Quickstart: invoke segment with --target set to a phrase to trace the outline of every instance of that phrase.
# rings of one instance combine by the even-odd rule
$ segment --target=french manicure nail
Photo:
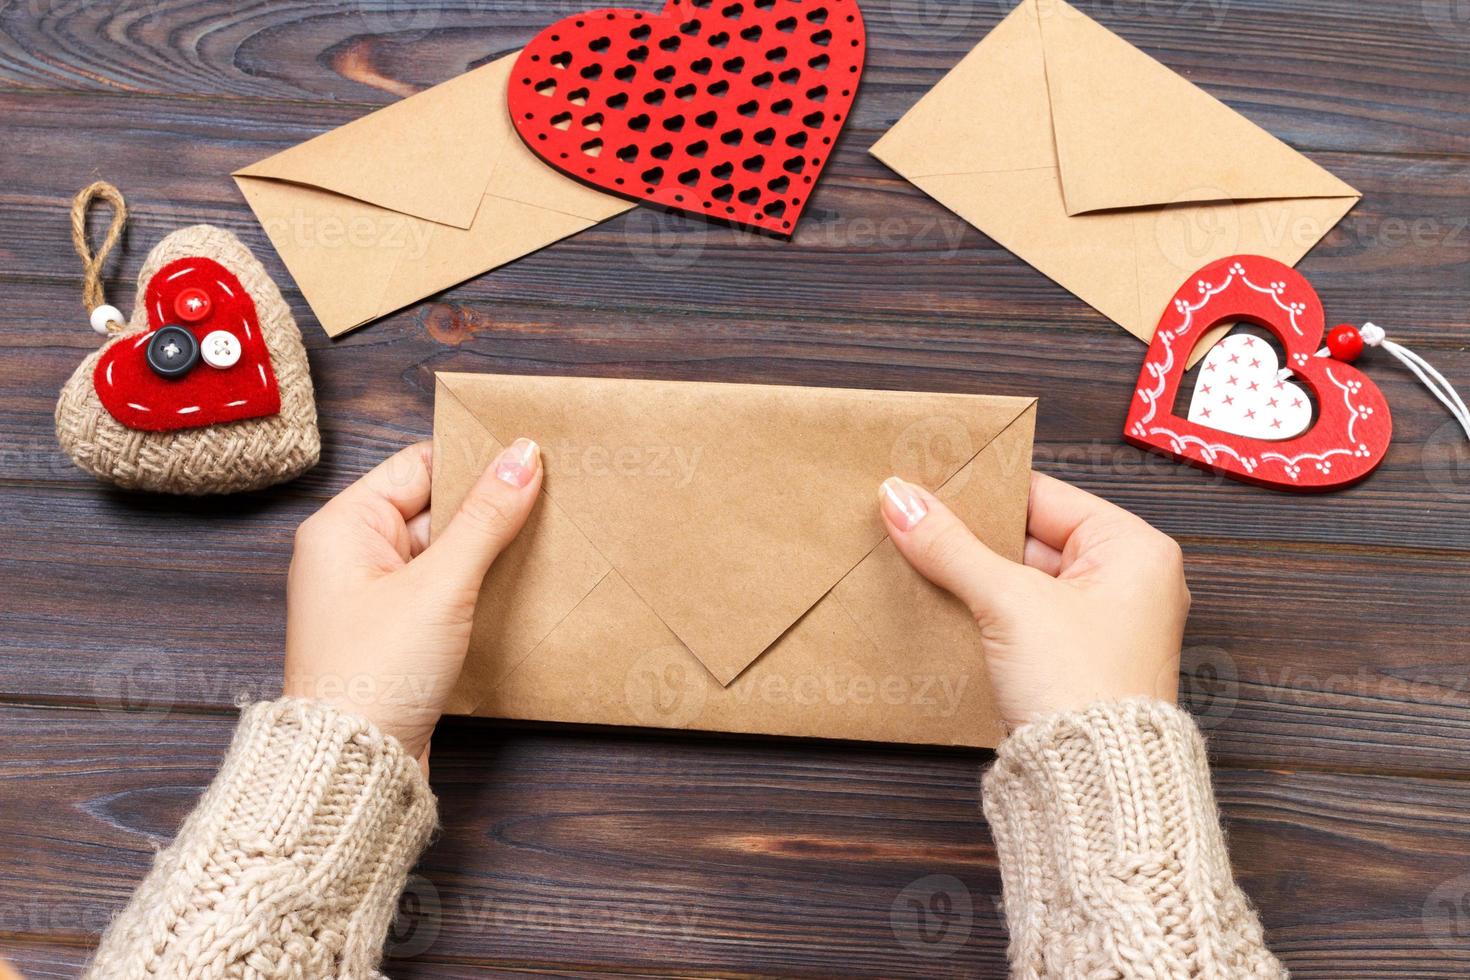
[[[927,506],[910,485],[896,477],[890,477],[881,484],[880,493],[882,507],[890,520],[904,530],[909,530],[916,526],[928,513]]]
[[[517,438],[513,444],[501,452],[493,464],[495,476],[504,483],[519,489],[528,485],[534,475],[539,455],[539,446],[532,440],[525,438]]]

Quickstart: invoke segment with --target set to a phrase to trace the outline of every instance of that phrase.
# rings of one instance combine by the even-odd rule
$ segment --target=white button
[[[206,335],[202,342],[202,357],[206,364],[217,369],[225,369],[233,366],[239,361],[242,351],[241,344],[234,334],[224,330],[216,330]]]

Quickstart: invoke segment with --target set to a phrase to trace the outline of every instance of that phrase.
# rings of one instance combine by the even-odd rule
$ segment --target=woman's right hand
[[[916,570],[966,603],[980,627],[989,676],[1001,715],[1011,728],[1060,712],[1079,709],[1097,701],[1146,696],[1176,702],[1182,634],[1190,603],[1180,548],[1173,540],[1130,513],[1087,492],[1039,473],[1032,478],[1024,565],[1011,562],[989,549],[943,504],[924,489],[892,477],[881,486],[881,510],[894,544]]]

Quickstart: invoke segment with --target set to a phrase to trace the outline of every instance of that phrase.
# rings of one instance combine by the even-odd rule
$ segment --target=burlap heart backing
[[[92,382],[97,362],[110,347],[149,330],[147,311],[137,302],[128,326],[83,361],[61,391],[55,415],[59,444],[81,469],[122,488],[191,495],[217,494],[254,490],[292,479],[315,465],[321,452],[313,388],[301,334],[279,290],[255,256],[229,231],[202,224],[172,232],[153,249],[140,271],[137,296],[141,299],[151,278],[167,264],[183,257],[202,256],[218,261],[236,275],[252,297],[280,391],[281,408],[278,415],[172,432],[146,432],[124,427],[103,407]]]

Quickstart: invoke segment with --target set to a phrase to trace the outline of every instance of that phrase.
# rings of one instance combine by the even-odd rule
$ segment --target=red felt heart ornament
[[[125,489],[196,495],[255,490],[296,477],[317,462],[321,446],[307,354],[291,311],[264,267],[231,232],[204,224],[172,231],[148,253],[138,274],[136,300],[130,317],[105,302],[100,273],[109,250],[121,240],[126,211],[121,193],[111,185],[98,181],[78,193],[72,208],[72,227],[83,230],[90,206],[99,200],[110,205],[114,214],[101,248],[95,254],[79,229],[73,243],[85,267],[83,294],[93,330],[107,330],[107,343],[85,358],[62,387],[55,411],[56,436],[65,453],[84,471]]]
[[[1239,480],[1278,489],[1309,492],[1338,489],[1366,477],[1383,459],[1391,438],[1392,424],[1388,404],[1375,384],[1350,365],[1318,354],[1325,328],[1323,308],[1313,288],[1302,275],[1278,261],[1261,256],[1237,255],[1207,264],[1180,287],[1162,315],[1140,374],[1125,426],[1124,439],[1130,443]],[[1189,355],[1199,337],[1223,322],[1248,322],[1272,331],[1283,346],[1287,368],[1314,393],[1319,412],[1314,424],[1299,435],[1281,441],[1250,437],[1205,426],[1174,414],[1173,409]],[[1232,385],[1264,383],[1225,371],[1225,376],[1202,381],[1227,394]],[[1288,386],[1284,377],[1273,383]]]
[[[171,431],[275,415],[281,408],[280,392],[253,300],[236,275],[211,258],[192,256],[171,261],[151,278],[143,295],[149,330],[109,346],[97,361],[93,381],[97,396],[109,413],[126,427],[148,431]],[[219,333],[227,334],[238,348],[238,358],[229,366],[219,367],[200,362],[182,378],[161,378],[148,365],[145,349],[158,330],[171,324],[190,331],[201,345]],[[181,301],[194,303],[200,312],[190,324],[180,317]]]
[[[511,77],[508,106],[512,121],[529,147],[547,163],[573,177],[611,192],[790,236],[829,157],[856,93],[866,52],[863,22],[856,0],[670,0],[659,16],[623,9],[596,9],[561,20],[537,35],[519,55]]]

